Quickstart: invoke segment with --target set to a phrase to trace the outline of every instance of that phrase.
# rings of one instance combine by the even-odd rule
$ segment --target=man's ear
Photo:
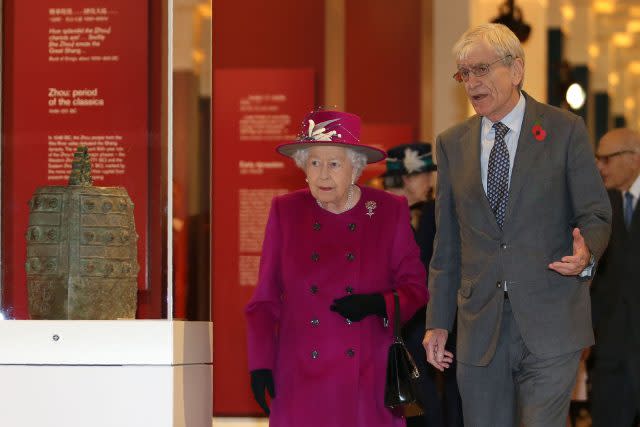
[[[515,86],[519,85],[523,80],[524,76],[524,63],[522,59],[523,58],[516,58],[512,64],[512,76],[513,82]]]

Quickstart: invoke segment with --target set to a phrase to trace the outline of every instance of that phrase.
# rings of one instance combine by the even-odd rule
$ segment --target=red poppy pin
[[[542,127],[541,122],[542,116],[541,116],[534,122],[534,126],[532,128],[532,132],[534,136],[537,141],[544,141],[546,138],[547,134],[546,130]]]

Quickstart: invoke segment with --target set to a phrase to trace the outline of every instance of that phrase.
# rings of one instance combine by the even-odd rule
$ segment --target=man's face
[[[464,82],[465,91],[477,114],[488,118],[493,122],[499,121],[513,109],[519,100],[519,93],[518,86],[523,77],[523,63],[521,58],[515,58],[510,66],[506,65],[487,42],[483,40],[478,40],[471,47],[465,59],[457,63],[458,70],[464,69],[471,70],[481,64],[492,64],[487,74],[477,78],[473,73],[469,73],[468,81]]]
[[[610,133],[604,135],[600,141],[597,151],[596,157],[597,159],[596,163],[607,189],[616,189],[624,192],[630,187],[640,172],[640,153],[635,152],[627,146],[623,137],[615,133]]]

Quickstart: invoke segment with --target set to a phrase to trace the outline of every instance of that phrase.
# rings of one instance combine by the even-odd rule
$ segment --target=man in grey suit
[[[634,418],[640,417],[640,276],[637,271],[640,258],[640,210],[638,202],[640,195],[640,133],[627,129],[614,129],[603,136],[597,149],[596,162],[608,190],[613,212],[612,234],[609,245],[599,264],[598,273],[593,282],[592,291],[593,316],[596,340],[592,353],[592,368],[590,375],[592,385],[591,408],[593,427],[607,427],[612,426],[629,427],[634,424]]]
[[[453,77],[463,85],[477,114],[464,122],[445,131],[437,138],[438,184],[436,198],[436,235],[429,276],[431,300],[428,306],[424,345],[429,363],[442,370],[451,364],[453,355],[444,348],[457,311],[457,377],[463,404],[465,426],[507,427],[512,426],[565,427],[581,350],[593,343],[588,285],[597,260],[605,249],[610,234],[611,208],[594,160],[593,153],[583,120],[569,112],[539,103],[521,90],[524,74],[524,52],[517,38],[507,27],[497,24],[485,24],[466,32],[454,47],[458,70]]]

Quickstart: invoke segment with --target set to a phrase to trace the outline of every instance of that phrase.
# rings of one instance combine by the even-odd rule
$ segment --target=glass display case
[[[112,318],[210,320],[210,293],[210,82],[211,8],[209,2],[187,0],[140,2],[117,0],[102,2],[40,0],[33,2],[3,0],[2,88],[1,251],[2,316],[7,319],[107,319]],[[80,145],[87,147],[93,184],[81,189],[77,196],[68,195],[74,153]],[[134,309],[104,311],[73,309],[80,305],[104,306],[123,298],[133,299]],[[124,196],[106,196],[95,193],[100,187],[122,187]],[[133,286],[124,290],[122,283],[133,276]],[[137,238],[132,251],[121,250]],[[125,211],[133,214],[132,220],[124,218]]]
[[[162,427],[211,426],[212,330],[210,319],[210,233],[211,143],[210,132],[211,2],[196,0],[131,1],[127,0],[33,0],[2,0],[2,126],[0,182],[0,314],[0,338],[6,345],[0,357],[0,375],[4,380],[0,400],[13,402],[0,411],[0,425],[24,426],[51,425],[106,427],[132,425],[152,425]]]

